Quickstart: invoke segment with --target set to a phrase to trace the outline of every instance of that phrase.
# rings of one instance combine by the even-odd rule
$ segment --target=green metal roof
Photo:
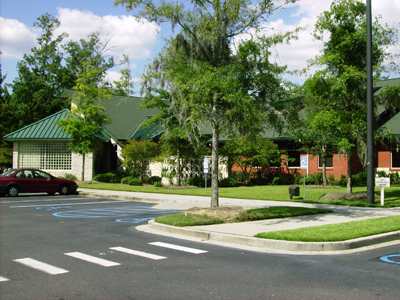
[[[374,82],[374,95],[379,95],[384,89],[384,87],[392,87],[400,85],[400,78],[394,78],[392,79],[382,80]]]
[[[400,136],[400,112],[394,116],[387,122],[382,126],[384,126],[389,130],[393,132],[394,135],[399,136]]]
[[[43,140],[62,141],[69,140],[70,135],[64,134],[62,128],[57,127],[57,122],[65,118],[69,118],[68,112],[69,112],[68,108],[63,110],[45,118],[11,133],[2,138],[7,141],[35,140]]]
[[[146,116],[142,121],[141,123],[133,132],[128,138],[128,139],[141,140],[151,140],[158,136],[160,136],[163,132],[163,131],[160,124],[158,124],[152,123],[151,125],[147,126],[143,126],[143,122],[144,123],[152,117],[153,116]]]
[[[71,118],[68,109],[65,109],[54,114],[36,122],[11,133],[2,138],[7,141],[67,141],[70,139],[71,135],[64,133],[62,128],[58,127],[57,124],[60,120],[67,118]],[[102,131],[101,135],[97,138],[104,140],[109,140],[110,136],[106,132]]]
[[[153,116],[159,113],[159,109],[149,109],[139,108],[142,101],[140,97],[112,95],[112,100],[104,100],[99,103],[106,108],[105,112],[111,120],[111,124],[104,126],[106,131],[118,140],[127,140],[131,138],[141,125],[144,119],[149,116]],[[63,97],[71,97],[73,98],[76,91],[66,88],[60,96]]]

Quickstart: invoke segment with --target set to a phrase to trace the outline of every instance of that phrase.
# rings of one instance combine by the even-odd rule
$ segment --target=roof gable
[[[133,132],[138,130],[138,127],[142,127],[141,125],[143,121],[150,116],[153,116],[159,113],[159,109],[151,109],[139,108],[142,101],[141,97],[126,96],[112,95],[112,100],[104,100],[99,103],[105,107],[105,112],[111,120],[111,123],[103,126],[106,131],[117,140],[128,140],[133,134]],[[69,89],[65,89],[60,96],[63,97],[71,97],[73,98],[76,91]]]
[[[57,140],[62,141],[69,140],[70,136],[64,133],[62,128],[57,127],[57,123],[61,120],[69,117],[69,112],[68,108],[58,112],[34,123],[24,127],[5,136],[3,139],[7,141],[32,140]]]
[[[61,120],[67,118],[72,118],[69,114],[69,109],[65,109],[58,112],[34,123],[24,127],[5,136],[3,139],[7,141],[28,141],[26,140],[35,141],[68,141],[72,136],[63,132],[63,128],[57,126],[57,123]],[[110,136],[102,129],[101,135],[97,138],[105,140],[109,140]]]
[[[132,134],[128,137],[128,139],[141,140],[151,140],[159,136],[163,133],[163,131],[160,124],[156,123],[153,123],[148,126],[143,126],[144,123],[152,117],[153,116],[146,116],[142,121],[138,127],[136,127]]]

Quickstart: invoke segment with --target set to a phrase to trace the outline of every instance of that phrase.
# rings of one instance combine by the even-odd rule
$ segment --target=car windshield
[[[0,175],[0,176],[5,177],[9,177],[14,173],[15,173],[16,170],[14,169],[10,169],[12,170],[9,170],[1,174]]]

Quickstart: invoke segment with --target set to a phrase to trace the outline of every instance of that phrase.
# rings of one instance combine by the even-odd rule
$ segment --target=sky
[[[36,46],[36,40],[40,35],[40,31],[32,25],[41,14],[49,13],[58,19],[61,24],[55,33],[56,35],[66,32],[70,35],[64,41],[84,39],[92,32],[99,31],[103,41],[109,40],[109,54],[118,59],[122,59],[122,54],[128,54],[131,61],[131,73],[137,83],[135,88],[137,92],[140,88],[140,79],[146,66],[160,51],[164,44],[164,39],[171,35],[170,27],[167,23],[160,26],[146,21],[138,22],[133,17],[123,6],[113,6],[113,0],[2,0],[0,4],[0,49],[3,53],[1,57],[2,73],[6,76],[6,82],[11,83],[17,75],[16,65],[18,61],[22,60],[23,54],[30,54],[30,49]],[[318,16],[330,7],[332,0],[300,0],[297,4],[272,16],[268,21],[267,27],[282,32],[292,30],[298,26],[302,26],[306,29],[299,33],[299,38],[288,45],[279,45],[273,50],[274,58],[280,65],[287,65],[289,70],[297,70],[305,68],[308,61],[318,55],[322,48],[322,42],[314,40],[311,34]],[[380,14],[382,17],[381,22],[391,25],[399,24],[400,6],[400,0],[372,0],[373,15]],[[114,67],[106,76],[110,82],[119,78],[118,67]],[[301,77],[289,76],[285,79],[301,84],[305,80],[306,75]],[[389,50],[393,53],[400,54],[400,45]],[[400,77],[400,74],[389,74],[390,77]]]

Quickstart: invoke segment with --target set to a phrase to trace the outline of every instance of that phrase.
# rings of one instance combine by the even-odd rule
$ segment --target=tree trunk
[[[326,149],[324,145],[322,148],[322,156],[321,154],[320,159],[322,159],[323,171],[322,170],[323,174],[323,186],[327,186],[326,169]]]
[[[351,156],[349,155],[347,155],[347,193],[352,193],[352,173]]]
[[[212,123],[212,154],[211,169],[212,167],[211,174],[212,183],[211,185],[212,189],[211,194],[211,208],[219,207],[218,190],[218,150],[219,130],[218,125],[213,122]]]
[[[181,161],[179,149],[178,148],[177,155],[177,186],[181,186],[181,171],[182,173],[181,166]]]
[[[324,158],[323,161],[323,186],[327,186],[327,182],[326,171],[326,158]]]
[[[84,177],[85,163],[85,154],[82,154],[82,168],[81,177],[82,181],[84,181]]]

